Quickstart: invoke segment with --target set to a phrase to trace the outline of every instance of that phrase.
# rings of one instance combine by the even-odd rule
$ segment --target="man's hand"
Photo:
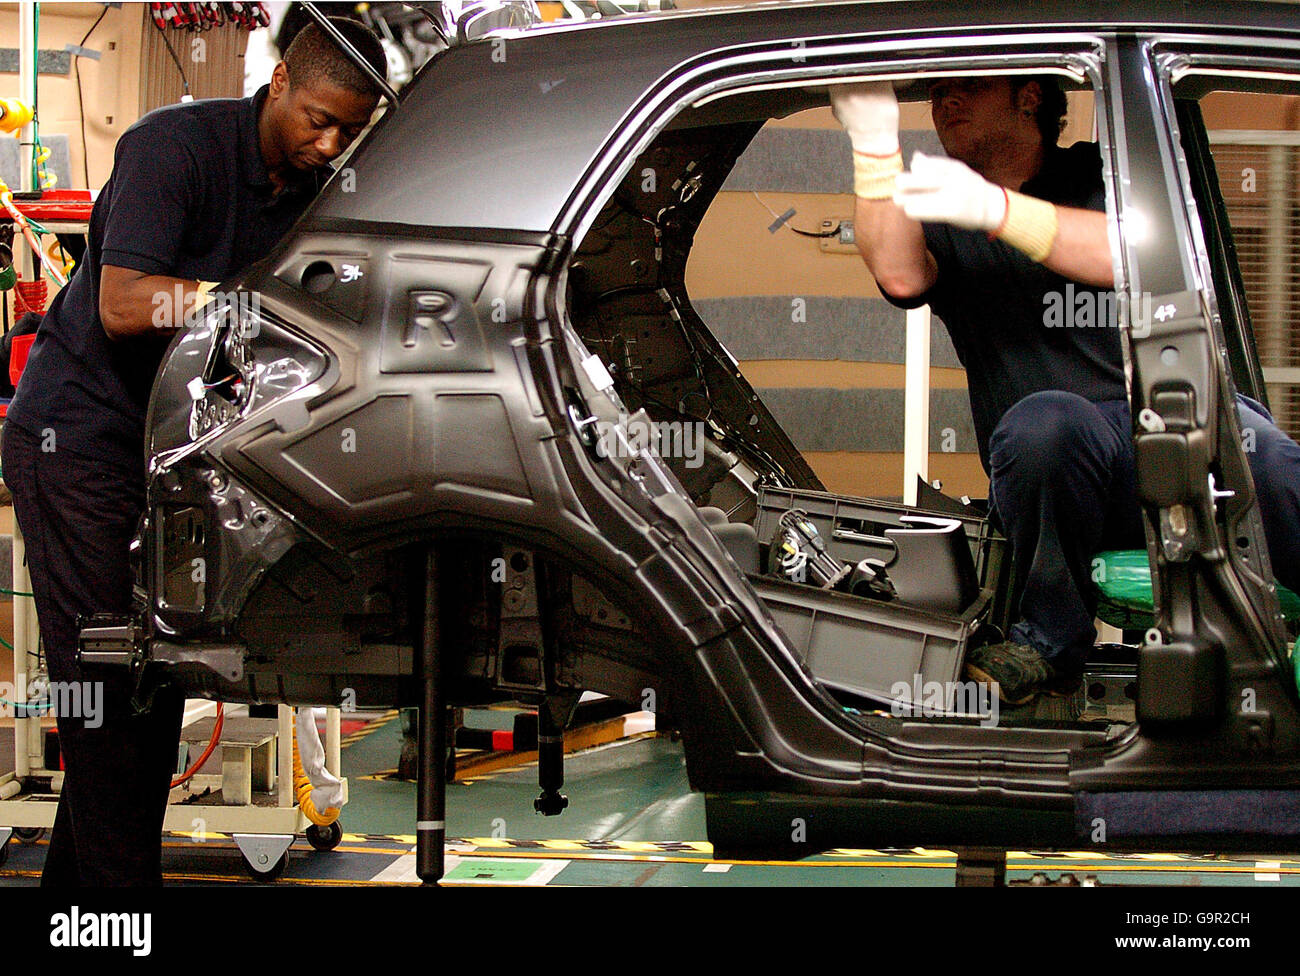
[[[893,199],[907,217],[915,221],[944,222],[963,228],[991,233],[1044,265],[1070,279],[1099,287],[1112,288],[1114,281],[1105,213],[1057,205],[1004,188],[987,180],[961,162],[947,157],[931,157],[919,152],[913,158],[911,171],[898,175]]]
[[[1020,250],[1037,262],[1045,262],[1052,253],[1060,229],[1056,205],[1008,189],[985,179],[962,162],[949,158],[927,156],[918,152],[913,157],[912,172],[898,175],[894,200],[911,219],[922,221],[941,221],[966,229],[987,231]]]
[[[1001,226],[1006,215],[1006,190],[986,180],[963,163],[951,158],[929,156],[917,151],[913,156],[911,170],[898,175],[893,199],[910,219],[926,222],[943,222],[967,229],[993,232]]]
[[[899,107],[891,82],[864,82],[830,86],[830,96],[834,115],[848,132],[854,151],[879,157],[891,155],[899,149]]]

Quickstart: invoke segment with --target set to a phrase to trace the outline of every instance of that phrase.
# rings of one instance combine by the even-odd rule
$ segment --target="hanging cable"
[[[171,781],[170,787],[174,788],[188,782],[208,760],[211,756],[220,740],[221,733],[224,725],[224,703],[217,703],[216,718],[209,742],[203,753],[178,777]]]
[[[155,19],[155,25],[167,49],[181,76],[183,87],[182,101],[192,100],[189,83],[183,67],[167,35],[166,29]]]
[[[91,35],[102,21],[110,8],[106,4],[99,16],[83,37],[78,45],[78,53],[74,54],[73,60],[74,72],[76,80],[78,99],[80,126],[83,148],[83,167],[85,175],[85,184],[88,189],[90,184],[88,164],[88,152],[84,102],[82,85],[79,70],[79,61],[86,43]]]
[[[813,232],[800,229],[785,222],[793,215],[793,207],[784,215],[778,214],[767,205],[758,195],[756,191],[750,191],[759,204],[764,207],[775,220],[779,221],[796,235],[812,238],[828,238],[838,236],[839,232],[838,228],[823,232]]]

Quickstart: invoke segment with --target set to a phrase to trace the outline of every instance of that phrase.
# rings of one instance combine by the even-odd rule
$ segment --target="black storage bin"
[[[757,513],[754,526],[761,546],[766,547],[776,533],[780,516],[789,509],[800,509],[807,514],[827,542],[830,553],[845,562],[857,562],[864,558],[888,558],[894,551],[893,543],[884,535],[885,529],[905,527],[904,516],[917,515],[960,521],[964,526],[981,586],[987,582],[990,557],[995,539],[1000,549],[1004,541],[991,527],[986,518],[976,513],[965,515],[928,511],[882,500],[858,498],[815,491],[759,487],[757,495]]]
[[[764,576],[750,575],[749,580],[812,674],[827,687],[888,705],[894,698],[892,688],[901,681],[911,689],[936,681],[945,687],[945,711],[958,713],[964,697],[955,693],[969,641],[984,624],[993,622],[1005,543],[982,516],[927,512],[890,502],[833,495],[829,493],[780,489],[760,489],[755,527],[760,543],[766,546],[776,532],[779,515],[794,507],[806,513],[826,539],[831,552],[846,563],[868,557],[889,558],[894,548],[883,530],[907,525],[902,516],[919,515],[958,519],[962,523],[976,568],[980,588],[977,596],[960,614],[942,613],[896,601],[886,602]]]

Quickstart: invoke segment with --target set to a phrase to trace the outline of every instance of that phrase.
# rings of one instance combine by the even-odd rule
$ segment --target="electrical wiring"
[[[782,479],[782,484],[792,484],[783,465],[767,452],[749,441],[745,434],[732,430],[712,419],[712,409],[703,417],[682,411],[679,406],[667,403],[652,394],[645,385],[625,377],[622,382],[639,397],[641,404],[656,407],[665,415],[687,422],[707,421],[726,447],[759,461]],[[594,323],[612,357],[615,342],[620,340],[627,346],[621,332],[609,333],[599,307],[600,300],[615,292],[624,293],[642,286],[624,286],[602,294],[593,305],[592,311]],[[644,286],[647,292],[655,290],[650,286]],[[690,395],[697,396],[705,395],[697,392]]]
[[[666,416],[677,418],[685,422],[700,421],[707,422],[722,445],[766,467],[781,484],[792,484],[784,466],[771,455],[750,441],[745,432],[732,430],[715,420],[708,380],[699,363],[705,354],[697,347],[679,303],[668,290],[652,283],[619,285],[596,294],[586,303],[591,321],[608,358],[616,363],[628,360],[628,342],[617,320],[607,320],[604,306],[613,300],[638,295],[656,294],[665,304],[670,318],[676,321],[693,363],[695,378],[700,388],[684,394],[677,405],[667,403],[652,394],[646,386],[627,375],[621,376],[621,382],[638,397],[642,405],[655,407]],[[644,215],[616,195],[590,233],[602,232],[619,218],[624,217],[650,224],[654,229],[658,247],[662,230],[659,221]],[[702,416],[684,411],[685,400],[701,398],[706,406]],[[729,364],[709,356],[724,372],[730,369]],[[825,234],[800,233],[814,237],[829,237],[839,232],[835,231]],[[688,302],[685,307],[691,315],[695,314]],[[756,200],[765,207],[762,200],[755,194]]]
[[[78,45],[79,52],[73,55],[73,63],[78,97],[79,115],[83,149],[83,167],[85,175],[85,184],[88,189],[90,184],[88,164],[88,152],[83,91],[79,70],[80,50],[84,48],[87,41],[102,21],[110,8],[106,4],[99,16],[83,37]]]
[[[292,744],[294,790],[301,814],[318,827],[328,826],[339,819],[343,797],[341,781],[326,769],[324,750],[316,727],[313,708],[299,708],[295,710]],[[320,807],[315,803],[317,790],[320,794]]]
[[[783,222],[783,225],[797,235],[816,239],[833,237],[838,236],[839,232],[838,228],[823,232],[816,232],[806,231]],[[757,192],[750,190],[757,202],[776,220],[783,220],[783,215],[777,213],[773,210],[758,196]]]
[[[167,35],[166,29],[164,28],[155,21],[155,26],[165,44],[172,59],[176,65],[181,77],[183,85],[183,93],[182,100],[188,100],[192,97],[188,80],[183,67]]]
[[[46,270],[52,280],[61,287],[67,284],[67,277],[55,266],[53,261],[41,248],[35,233],[49,233],[39,224],[29,220],[18,210],[13,200],[12,190],[0,179],[0,207],[7,211],[27,242],[39,259],[40,263]]]

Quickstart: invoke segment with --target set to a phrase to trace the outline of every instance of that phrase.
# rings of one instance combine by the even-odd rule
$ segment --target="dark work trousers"
[[[1101,550],[1146,548],[1137,496],[1129,407],[1125,400],[1092,403],[1070,392],[1046,391],[1023,398],[1002,417],[990,438],[991,498],[1015,556],[1023,584],[1018,620],[1008,637],[1036,648],[1059,669],[1077,673],[1095,640],[1096,595],[1091,580],[1091,559]],[[1276,427],[1260,404],[1239,396],[1238,408],[1273,569],[1279,582],[1295,591],[1300,587],[1300,447]]]
[[[60,716],[56,718],[65,773],[42,879],[42,886],[161,885],[161,833],[170,781],[176,766],[183,697],[169,687],[159,689],[148,712],[136,714],[130,701],[133,689],[124,668],[77,666],[77,614],[129,611],[133,591],[128,549],[144,505],[143,461],[138,472],[67,451],[9,424],[3,432],[3,474],[14,500],[16,518],[25,540],[27,559],[49,675],[52,682],[103,681],[100,717]]]

